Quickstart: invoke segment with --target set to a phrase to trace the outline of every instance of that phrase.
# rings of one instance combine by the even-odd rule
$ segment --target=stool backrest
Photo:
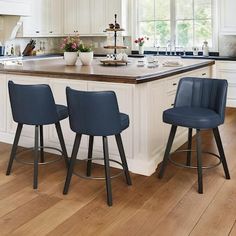
[[[117,99],[115,93],[111,91],[98,92],[78,91],[67,87],[66,90],[69,115],[70,126],[73,131],[77,133],[95,136],[107,136],[117,134],[121,132],[121,125],[120,116]]]
[[[15,122],[23,124],[34,125],[42,125],[51,124],[55,123],[59,121],[55,103],[51,89],[48,85],[24,85],[16,84],[11,81],[9,81],[8,85],[11,105],[13,118]]]
[[[227,95],[227,91],[228,85],[227,80],[215,79],[198,78],[192,77],[181,78],[178,88],[175,101],[175,107],[198,107],[210,109],[215,111],[220,116],[222,121],[224,121]]]

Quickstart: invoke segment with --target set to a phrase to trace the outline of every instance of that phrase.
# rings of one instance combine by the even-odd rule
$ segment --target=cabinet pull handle
[[[174,103],[170,105],[173,107],[174,105]]]
[[[204,73],[201,75],[204,76],[208,74]]]
[[[38,31],[36,31],[36,33],[41,33]]]
[[[53,33],[53,31],[48,32],[51,33]]]
[[[173,86],[176,86],[177,84],[178,83],[173,83]]]

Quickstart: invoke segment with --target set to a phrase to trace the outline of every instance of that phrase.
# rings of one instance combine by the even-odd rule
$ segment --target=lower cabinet
[[[217,61],[216,64],[216,78],[222,79],[226,79],[228,82],[228,88],[227,105],[229,107],[236,107],[236,62],[230,61]]]

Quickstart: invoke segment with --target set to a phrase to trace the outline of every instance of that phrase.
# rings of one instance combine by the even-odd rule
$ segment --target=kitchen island
[[[132,172],[145,175],[150,175],[155,172],[156,167],[162,160],[165,146],[170,127],[162,123],[162,114],[164,110],[173,106],[177,86],[180,78],[188,76],[200,77],[204,78],[208,77],[212,77],[212,67],[215,61],[209,60],[200,60],[175,58],[175,60],[180,60],[183,65],[175,67],[164,67],[162,64],[169,58],[165,57],[158,57],[159,67],[155,68],[137,67],[137,63],[138,59],[130,58],[130,63],[126,66],[103,66],[100,62],[99,58],[94,59],[92,66],[81,66],[78,61],[77,66],[65,66],[63,59],[55,59],[36,61],[17,62],[10,65],[0,65],[0,94],[1,98],[0,105],[0,141],[12,144],[16,126],[12,119],[8,95],[7,83],[10,79],[17,83],[28,84],[37,84],[42,83],[50,85],[53,91],[56,103],[66,104],[65,87],[69,86],[75,89],[88,91],[95,91],[112,90],[116,92],[121,112],[129,114],[130,118],[130,126],[122,135],[129,167]],[[53,125],[45,128],[45,142],[46,146],[60,147]],[[20,145],[26,147],[33,146],[33,138],[34,134],[33,127],[28,126],[23,129]],[[62,127],[69,154],[71,153],[74,137],[74,133],[70,131],[68,119],[62,122]],[[177,148],[185,142],[187,138],[185,129],[179,128],[173,149]],[[119,156],[114,137],[109,137],[110,158],[119,160]],[[88,137],[84,136],[82,142],[78,158],[83,159],[87,157]],[[94,148],[94,157],[99,157],[103,156],[101,139],[95,139]]]

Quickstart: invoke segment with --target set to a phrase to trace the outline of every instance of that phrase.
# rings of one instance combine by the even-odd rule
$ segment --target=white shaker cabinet
[[[66,0],[68,1],[64,1],[64,34],[69,35],[73,34],[88,35],[90,34],[91,25],[90,20],[90,14],[91,16],[90,9],[90,1],[88,0]]]
[[[106,0],[92,0],[90,1],[91,7],[91,34],[98,35],[104,35],[104,31],[106,27],[107,23],[106,14],[105,8],[106,10]]]
[[[227,106],[230,107],[236,107],[236,62],[234,61],[216,61],[216,77],[220,79],[226,79],[228,82],[228,89],[227,102]]]
[[[220,25],[220,33],[224,35],[236,35],[236,13],[235,15],[236,9],[236,1],[234,0],[221,0],[219,1]]]
[[[26,37],[30,37],[35,36],[33,37],[50,36],[59,36],[63,34],[63,0],[32,0],[31,3],[32,14],[30,17],[26,17],[24,18],[23,29],[23,36]]]

